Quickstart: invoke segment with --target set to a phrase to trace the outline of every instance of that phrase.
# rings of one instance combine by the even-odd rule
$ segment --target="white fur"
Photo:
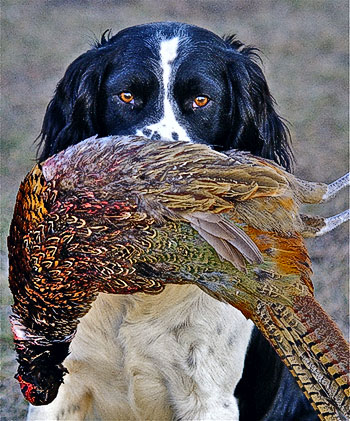
[[[181,126],[177,120],[174,112],[173,105],[170,100],[172,94],[169,89],[171,84],[172,65],[177,55],[177,50],[180,38],[176,37],[169,40],[163,40],[160,44],[160,64],[162,71],[163,97],[163,106],[164,114],[159,122],[145,127],[141,130],[137,130],[137,135],[144,135],[143,129],[148,129],[152,133],[146,137],[151,138],[154,133],[160,135],[162,139],[174,140],[172,134],[177,133],[177,139],[181,139],[183,141],[189,141],[190,138],[186,130]]]
[[[169,285],[161,294],[152,296],[143,294],[128,296],[100,294],[89,313],[82,319],[71,347],[71,353],[64,363],[69,371],[55,401],[46,407],[31,407],[28,420],[171,420],[175,419],[190,420],[238,420],[238,408],[233,392],[242,374],[244,359],[251,332],[252,324],[239,311],[224,303],[215,300],[195,286],[187,285]]]

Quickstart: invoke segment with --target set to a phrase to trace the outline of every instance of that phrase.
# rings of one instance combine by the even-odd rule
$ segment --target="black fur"
[[[258,330],[254,328],[250,343],[247,351],[244,368],[242,377],[235,390],[235,395],[239,403],[240,421],[317,421],[318,417],[308,401],[299,388],[295,380],[267,341]]]
[[[172,102],[176,118],[194,142],[210,144],[214,149],[222,151],[233,148],[244,150],[274,160],[290,171],[293,159],[289,143],[288,129],[275,110],[275,105],[259,63],[257,49],[245,46],[233,36],[221,38],[206,30],[190,25],[169,22],[137,26],[124,30],[112,37],[106,30],[99,43],[76,59],[68,68],[48,106],[42,127],[40,160],[96,134],[101,137],[111,134],[133,134],[140,129],[146,136],[151,134],[146,126],[158,122],[163,114],[159,62],[159,39],[170,39],[176,35],[181,38],[174,65],[175,71],[171,87]],[[295,384],[294,380],[261,334],[255,329],[247,353],[243,377],[236,390],[242,421],[268,420],[301,421],[317,420],[316,414]],[[191,97],[205,93],[211,92],[212,102],[199,112],[191,108]],[[117,95],[120,89],[129,90],[135,95],[135,104],[128,108],[118,100]]]
[[[292,156],[288,141],[288,129],[275,111],[274,102],[262,71],[257,62],[258,58],[256,50],[250,47],[246,47],[232,36],[222,39],[204,29],[188,25],[171,23],[143,25],[127,29],[112,37],[104,35],[99,43],[76,59],[68,68],[63,78],[58,84],[55,95],[47,108],[41,135],[43,149],[40,158],[42,160],[55,153],[92,135],[132,134],[136,128],[141,128],[144,122],[153,123],[162,111],[159,107],[159,96],[152,93],[160,90],[158,85],[159,70],[152,64],[158,60],[155,35],[156,30],[169,38],[181,33],[185,41],[179,48],[177,62],[178,69],[174,84],[174,97],[179,109],[179,121],[187,129],[194,141],[211,144],[217,150],[236,148],[249,151],[257,155],[273,159],[289,170],[291,166]],[[130,114],[119,112],[118,105],[113,104],[113,98],[108,100],[109,92],[114,89],[113,82],[114,74],[131,72],[134,79],[143,77],[136,72],[143,65],[144,73],[143,80],[134,82],[134,89],[142,90],[140,96],[144,96],[143,109],[134,109],[142,117],[138,120]],[[215,95],[219,101],[207,111],[199,113],[185,108],[186,94],[194,96],[200,92],[207,79],[211,79]]]

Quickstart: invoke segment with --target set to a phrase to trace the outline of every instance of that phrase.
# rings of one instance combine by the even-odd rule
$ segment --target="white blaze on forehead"
[[[171,83],[172,65],[177,56],[177,52],[180,38],[176,37],[169,40],[163,40],[160,44],[160,63],[162,71],[162,77],[163,93],[162,97],[163,101],[163,111],[164,113],[160,121],[144,128],[152,132],[149,137],[152,137],[152,134],[157,134],[166,139],[175,140],[173,134],[176,133],[176,137],[180,140],[190,140],[189,136],[184,128],[179,123],[176,118],[172,104],[170,100],[170,96],[169,92]],[[142,130],[138,130],[138,134],[141,134]]]
[[[161,66],[163,70],[163,80],[165,93],[167,94],[168,88],[171,72],[171,66],[177,55],[177,51],[179,40],[177,37],[170,40],[162,41],[160,46],[160,50]]]

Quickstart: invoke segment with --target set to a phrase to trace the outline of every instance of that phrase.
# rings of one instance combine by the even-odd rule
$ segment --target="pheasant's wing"
[[[246,266],[245,261],[257,264],[263,262],[263,257],[256,245],[244,231],[222,215],[213,214],[201,212],[196,212],[187,214],[183,217],[190,222],[192,227],[215,249],[219,256],[233,264],[238,269],[244,271]]]

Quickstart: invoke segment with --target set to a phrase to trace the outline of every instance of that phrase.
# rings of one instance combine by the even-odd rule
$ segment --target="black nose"
[[[142,131],[142,132],[146,137],[150,137],[152,132],[150,129],[146,128],[145,127]]]
[[[152,134],[151,139],[152,140],[159,140],[161,139],[161,135],[156,131]]]

